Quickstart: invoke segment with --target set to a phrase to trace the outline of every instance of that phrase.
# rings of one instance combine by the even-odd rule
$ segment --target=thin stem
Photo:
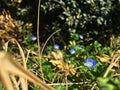
[[[60,31],[61,30],[58,30],[56,31],[49,36],[44,45],[41,51],[41,57],[42,55],[42,54],[47,43],[53,35]]]
[[[37,13],[38,11],[37,18],[37,38],[38,50],[38,56],[40,60],[40,69],[42,80],[45,81],[44,79],[44,75],[42,69],[42,62],[40,52],[40,39],[39,35],[40,25],[40,4],[41,0],[38,0],[38,9]]]
[[[67,75],[65,75],[66,83],[66,90],[68,90],[68,84],[67,79]]]

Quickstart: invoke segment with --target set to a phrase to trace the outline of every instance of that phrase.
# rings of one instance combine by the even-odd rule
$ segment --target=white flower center
[[[88,62],[88,66],[92,66],[94,64],[92,62]]]

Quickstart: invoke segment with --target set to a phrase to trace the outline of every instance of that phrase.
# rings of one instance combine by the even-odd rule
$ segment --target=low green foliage
[[[103,88],[107,88],[104,90],[109,90],[107,89],[111,88],[110,90],[118,89],[120,87],[115,87],[114,83],[115,84],[117,84],[119,83],[119,79],[116,78],[114,82],[114,80],[110,81],[113,78],[110,78],[114,75],[115,71],[110,70],[109,74],[108,72],[108,77],[104,78],[104,80],[102,80],[105,73],[110,63],[109,63],[112,58],[111,56],[113,52],[113,49],[107,46],[103,46],[97,41],[93,41],[95,42],[88,44],[90,45],[84,45],[84,38],[83,36],[76,33],[77,34],[71,34],[71,38],[68,45],[63,48],[61,48],[61,46],[59,44],[47,45],[44,51],[42,58],[42,69],[44,76],[45,80],[50,83],[50,82],[54,83],[52,85],[55,89],[56,90],[66,90],[66,87],[66,86],[68,82],[68,86],[67,88],[70,89],[75,90],[85,88],[88,90],[93,87],[90,85],[94,85],[96,82],[97,86],[96,87],[101,89]],[[25,42],[24,40],[24,44],[28,45],[28,47],[29,49],[34,51],[36,47],[35,45],[34,47],[34,42],[30,40],[31,38]],[[32,68],[37,64],[33,63],[33,65],[28,68],[37,69],[34,71],[39,72],[40,72],[40,69],[38,65],[36,68]],[[40,63],[39,60],[35,59],[37,60],[34,62]],[[37,90],[37,88],[38,87],[34,86],[34,90]],[[28,66],[29,66],[31,62],[28,61]],[[102,61],[102,59],[104,59],[107,61]],[[29,58],[34,58],[34,56]],[[109,59],[105,58],[107,57],[111,59]],[[63,83],[64,83],[64,85],[60,85]],[[101,82],[103,83],[105,84],[101,84]],[[32,48],[29,47],[32,46]],[[111,82],[113,83],[108,83]],[[105,81],[106,80],[108,81]],[[77,83],[79,84],[76,84]],[[55,85],[56,84],[58,85]]]
[[[100,89],[107,90],[119,90],[120,88],[119,83],[120,85],[120,79],[118,78],[113,79],[109,78],[104,78],[100,77],[98,78],[97,79],[98,85],[102,88]]]

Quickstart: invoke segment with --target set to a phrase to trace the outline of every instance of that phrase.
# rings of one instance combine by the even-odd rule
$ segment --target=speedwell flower
[[[34,41],[37,39],[36,36],[31,36],[30,39]]]
[[[54,49],[59,49],[61,47],[57,44],[54,44]]]
[[[83,35],[79,35],[80,39],[83,39]]]
[[[97,63],[96,61],[90,58],[87,58],[86,63],[85,61],[84,65],[89,68],[93,68]]]
[[[75,54],[76,52],[76,50],[75,49],[71,49],[70,52],[71,54]]]

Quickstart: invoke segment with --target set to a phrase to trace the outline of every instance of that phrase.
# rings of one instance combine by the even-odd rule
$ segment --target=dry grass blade
[[[11,75],[11,79],[16,90],[21,90],[19,88],[19,84],[16,80],[15,76]]]
[[[107,76],[109,72],[114,66],[117,67],[117,63],[120,59],[120,51],[119,50],[115,52],[112,54],[112,59],[109,66],[108,67],[103,76],[103,77],[107,77]],[[95,90],[94,89],[97,84],[96,83],[92,86],[91,90]]]
[[[1,51],[0,54],[0,67],[3,67],[1,68],[0,69],[0,78],[3,85],[5,89],[6,90],[14,90],[12,83],[9,77],[11,75],[9,74],[18,75],[20,77],[25,78],[30,81],[37,84],[41,87],[46,90],[54,90],[46,84],[44,83],[38,78],[37,77],[26,70],[20,65],[16,62],[15,58],[3,51]]]
[[[16,43],[19,49],[20,54],[22,58],[24,68],[27,69],[26,62],[27,64],[25,57],[24,52],[21,46],[17,41],[17,40],[13,38],[13,39],[8,40],[5,44],[5,51],[7,52],[9,45],[8,47],[9,42]],[[20,78],[21,85],[23,90],[28,90],[27,80],[22,78]],[[14,80],[13,79],[13,81],[14,81]],[[17,86],[16,85],[16,87],[17,87]]]
[[[114,55],[114,56],[110,64],[105,73],[103,77],[106,77],[107,76],[109,72],[113,67],[120,58],[119,54],[118,54]]]

